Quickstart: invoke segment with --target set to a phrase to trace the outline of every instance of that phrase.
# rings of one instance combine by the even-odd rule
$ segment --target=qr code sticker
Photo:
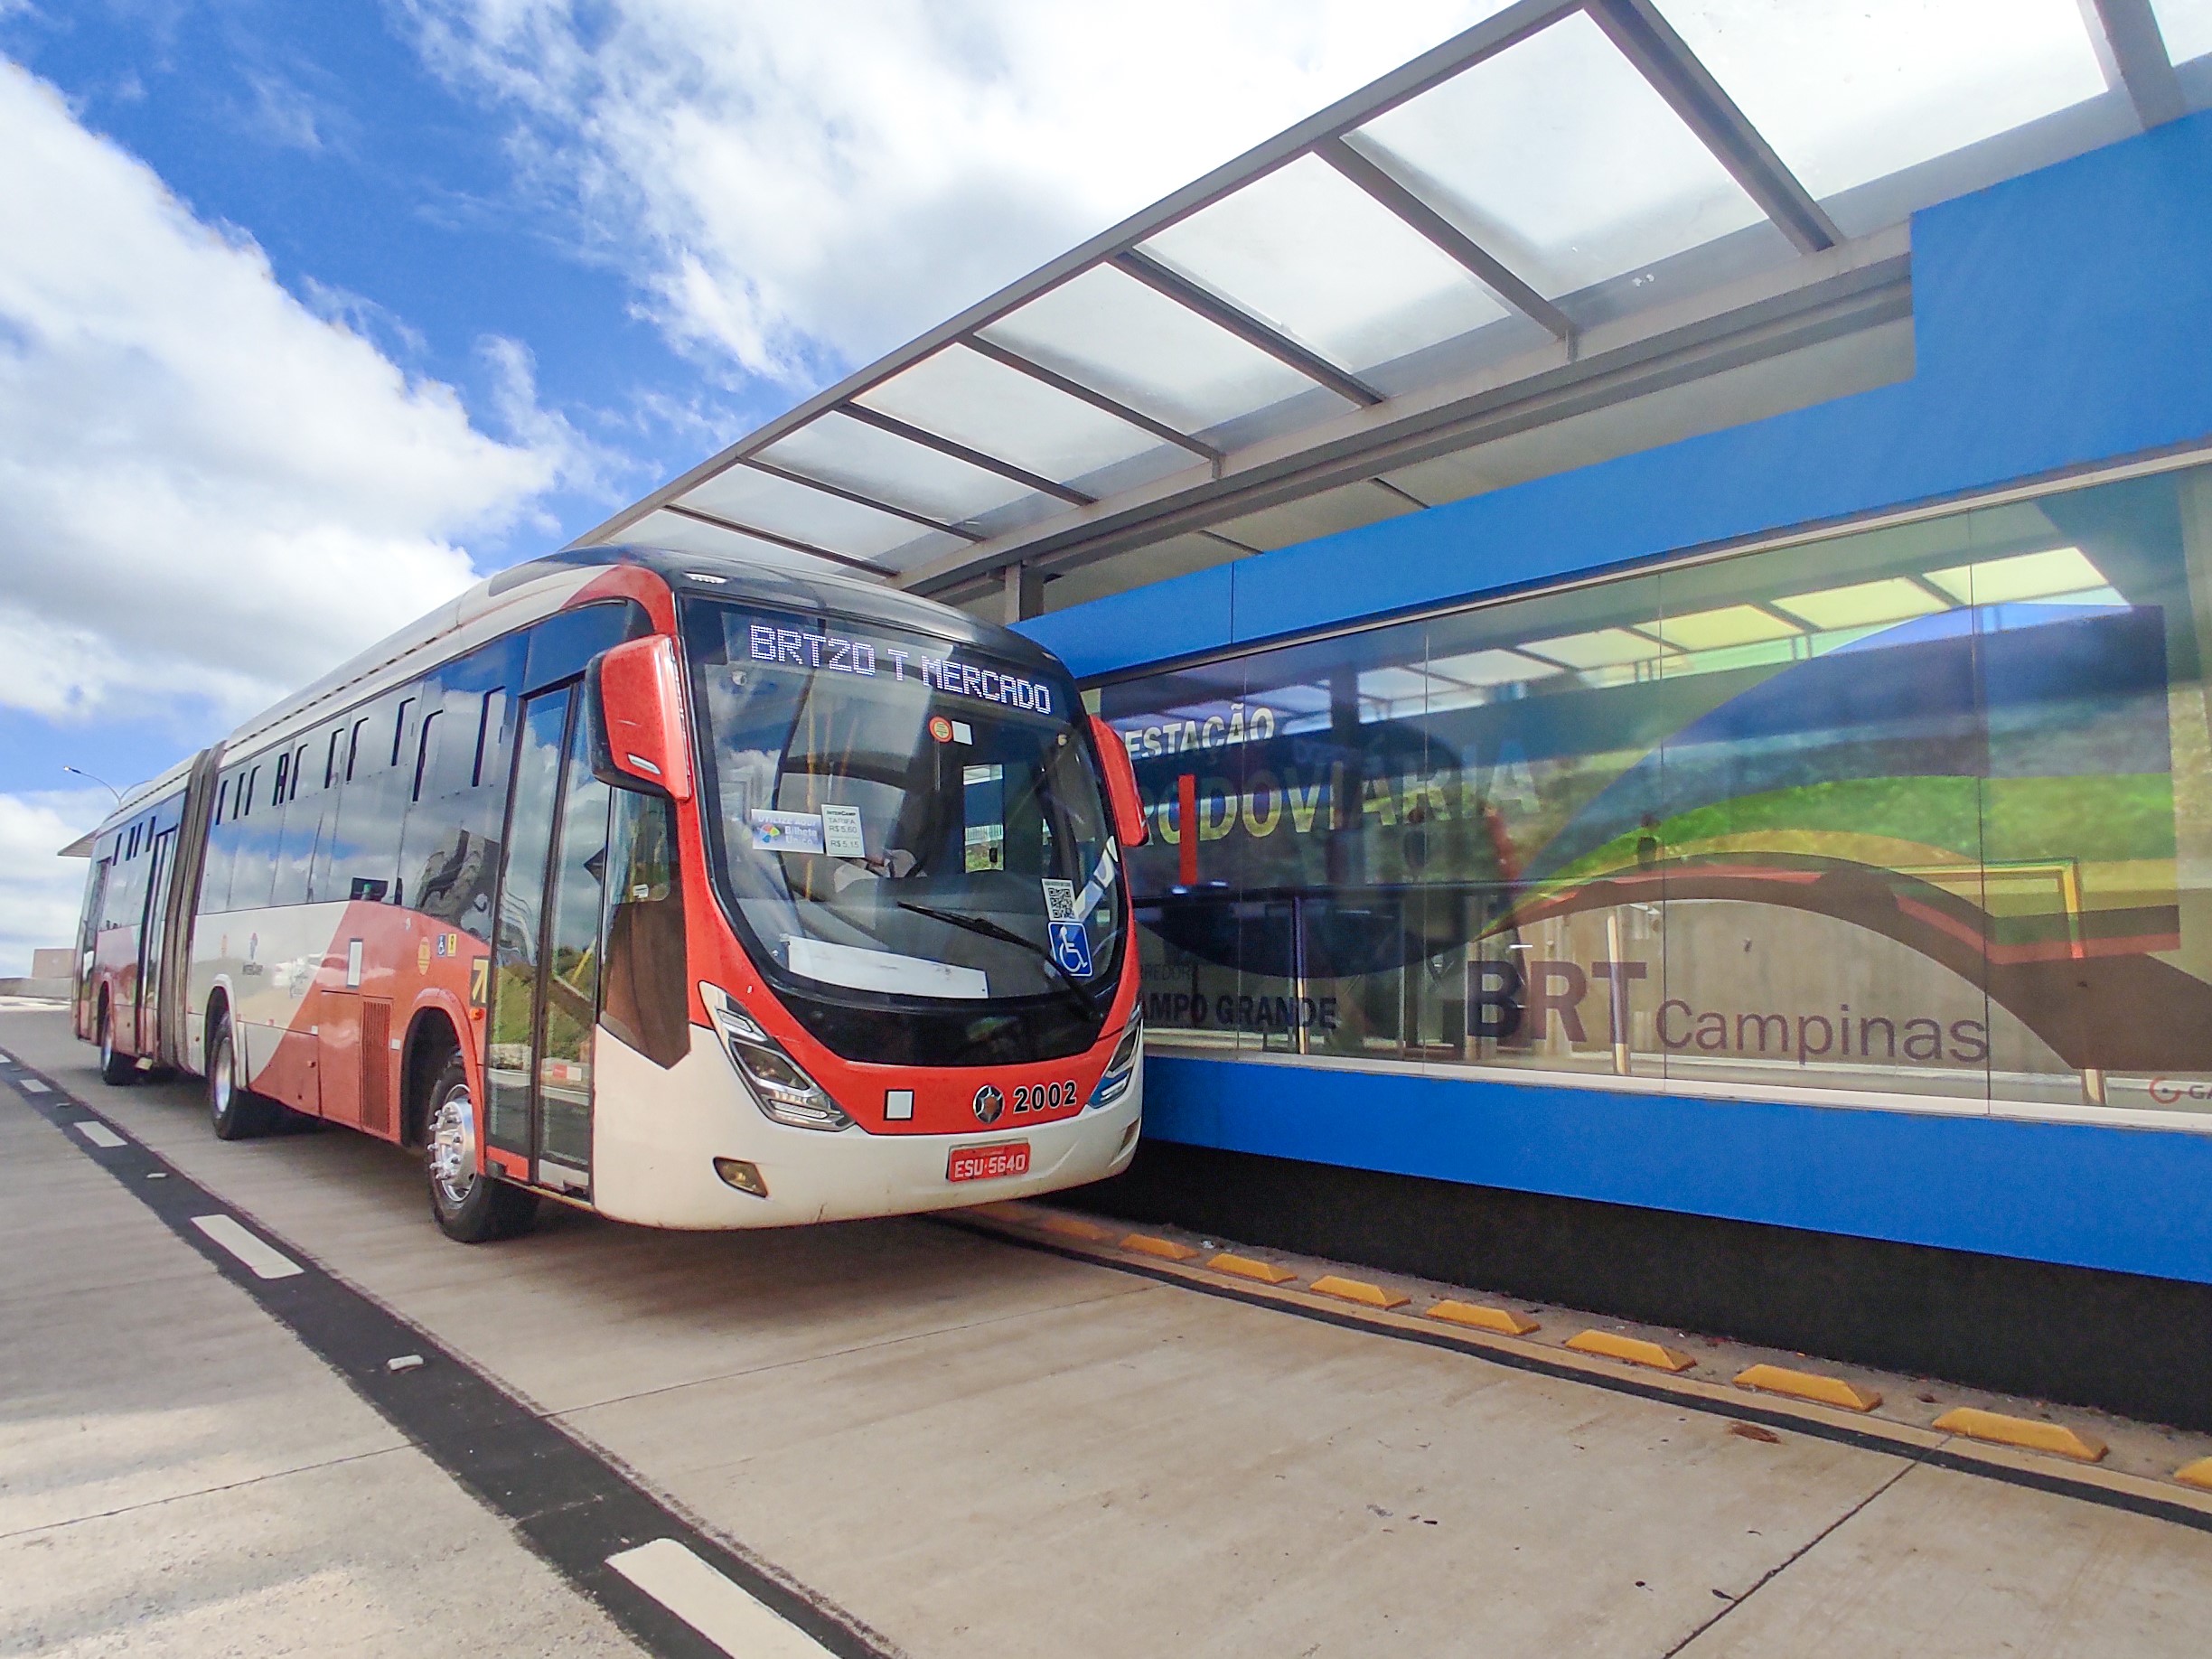
[[[1063,923],[1075,920],[1075,892],[1073,883],[1064,880],[1043,879],[1041,884],[1048,922]]]

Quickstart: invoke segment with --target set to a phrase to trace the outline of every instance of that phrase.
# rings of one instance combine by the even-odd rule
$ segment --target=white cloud
[[[59,850],[97,824],[114,801],[104,790],[0,795],[0,978],[27,974],[33,949],[69,945],[74,938],[78,909],[89,866],[82,860],[59,858]]]
[[[426,57],[457,83],[504,100],[518,115],[515,153],[525,172],[572,205],[599,249],[634,276],[643,306],[678,343],[714,347],[743,370],[803,383],[875,355],[1502,5],[1495,0],[1131,0],[1111,6],[1022,0],[903,0],[793,5],[775,0],[616,0],[585,9],[567,0],[409,0]]]
[[[529,376],[507,375],[511,417],[530,426],[505,443],[479,431],[450,387],[409,377],[342,319],[315,314],[280,286],[258,246],[201,223],[136,160],[80,126],[51,87],[0,61],[0,703],[59,718],[127,717],[180,698],[243,714],[459,590],[475,575],[459,539],[520,522],[535,498],[589,461],[574,435],[528,404]]]
[[[477,575],[461,539],[530,524],[543,492],[602,477],[610,464],[561,419],[537,408],[528,352],[510,341],[486,342],[506,442],[479,431],[450,387],[408,376],[347,320],[342,296],[317,293],[313,310],[280,286],[258,246],[199,222],[144,164],[80,125],[55,90],[9,62],[0,64],[0,707],[77,724],[153,719],[174,729],[243,716],[448,597]],[[99,816],[107,795],[0,794],[0,973],[23,970],[30,948],[70,939],[83,867],[52,855]]]

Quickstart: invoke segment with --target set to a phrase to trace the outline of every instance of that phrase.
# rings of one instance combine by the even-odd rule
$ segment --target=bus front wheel
[[[219,1015],[208,1044],[205,1079],[207,1101],[211,1126],[218,1139],[228,1141],[266,1134],[276,1123],[277,1110],[275,1103],[249,1092],[239,1077],[238,1052],[227,1008]]]
[[[426,1121],[425,1151],[431,1208],[435,1220],[447,1236],[464,1243],[486,1242],[527,1233],[535,1218],[536,1195],[497,1177],[481,1167],[481,1120],[460,1054],[450,1054],[433,1083]]]

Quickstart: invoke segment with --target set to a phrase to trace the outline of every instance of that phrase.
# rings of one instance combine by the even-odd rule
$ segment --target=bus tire
[[[227,1008],[217,1014],[207,1043],[205,1084],[211,1123],[217,1139],[230,1142],[267,1133],[276,1123],[280,1111],[275,1103],[252,1093],[239,1080],[235,1038]]]
[[[98,1041],[99,1052],[99,1074],[102,1082],[111,1086],[124,1086],[135,1081],[137,1074],[136,1062],[132,1057],[122,1054],[116,1047],[111,1008],[104,995],[100,1003],[98,1025]]]
[[[476,1244],[515,1236],[529,1231],[537,1213],[537,1195],[481,1167],[481,1114],[472,1092],[461,1054],[449,1052],[432,1082],[424,1122],[424,1151],[431,1212],[441,1231],[456,1242]]]

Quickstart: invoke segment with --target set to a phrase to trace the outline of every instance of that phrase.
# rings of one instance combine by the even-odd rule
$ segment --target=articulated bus
[[[1064,666],[1032,642],[951,609],[870,585],[637,548],[559,553],[499,574],[130,795],[97,832],[80,932],[75,1022],[112,1083],[165,1070],[201,1075],[215,1134],[235,1139],[299,1114],[421,1148],[437,1224],[470,1243],[522,1231],[543,1196],[664,1228],[739,1228],[906,1213],[1059,1189],[1124,1169],[1140,1129],[1142,1036],[1124,848],[1143,840],[1145,822],[1125,746],[1087,714]]]

